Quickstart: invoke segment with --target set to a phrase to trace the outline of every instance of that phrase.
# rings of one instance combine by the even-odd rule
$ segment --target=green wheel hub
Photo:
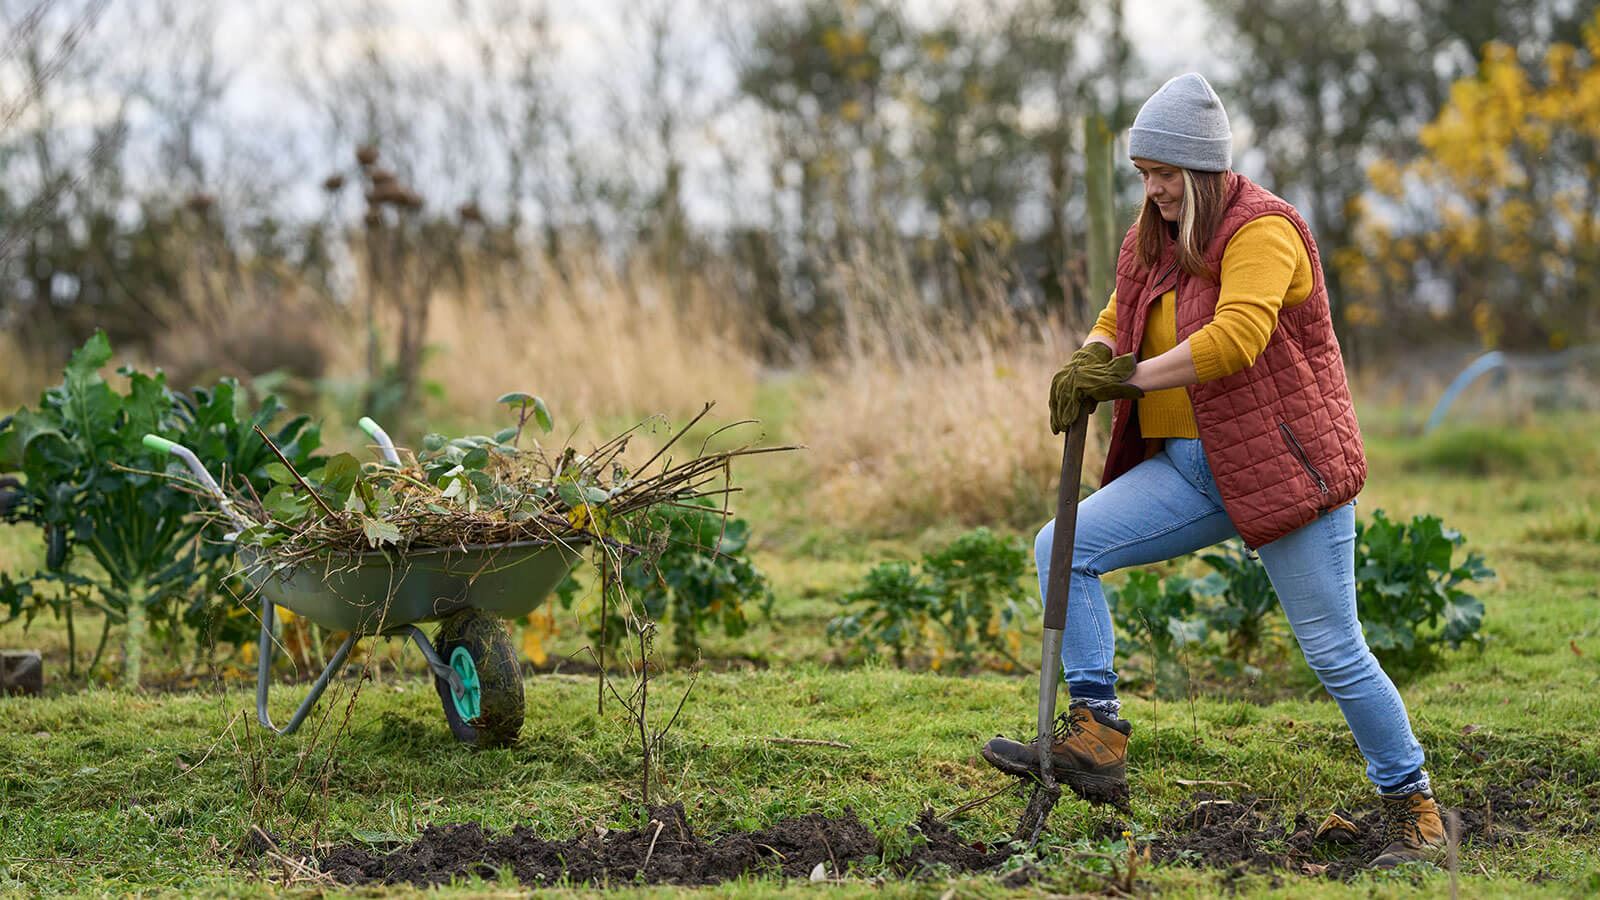
[[[481,610],[469,607],[444,619],[434,640],[434,647],[447,668],[455,674],[434,678],[434,685],[452,734],[460,742],[479,748],[502,747],[515,743],[524,718],[524,693],[516,650],[503,623]],[[451,681],[461,684],[464,690],[457,696]]]
[[[463,721],[470,722],[479,718],[481,714],[481,686],[476,666],[467,647],[457,646],[452,653],[449,662],[450,667],[459,675],[463,683],[464,691],[458,695],[451,691],[451,697],[456,709]]]

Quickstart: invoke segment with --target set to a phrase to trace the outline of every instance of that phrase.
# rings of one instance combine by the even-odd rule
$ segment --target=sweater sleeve
[[[1252,365],[1270,338],[1301,259],[1308,258],[1296,227],[1281,215],[1259,217],[1238,230],[1225,248],[1221,268],[1220,291],[1212,321],[1189,337],[1196,372],[1201,383],[1234,374]]]
[[[1110,296],[1110,300],[1098,316],[1095,324],[1089,332],[1089,337],[1101,337],[1114,343],[1116,338],[1116,294],[1114,290]]]

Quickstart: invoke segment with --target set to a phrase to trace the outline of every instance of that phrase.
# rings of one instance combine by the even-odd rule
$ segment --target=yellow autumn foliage
[[[1351,204],[1352,244],[1334,251],[1330,259],[1342,277],[1341,308],[1348,326],[1400,333],[1393,316],[1402,310],[1416,316],[1438,315],[1439,306],[1408,302],[1424,280],[1444,287],[1453,300],[1441,320],[1476,335],[1484,345],[1565,346],[1592,316],[1585,312],[1600,302],[1600,286],[1582,274],[1600,264],[1600,89],[1600,14],[1599,10],[1584,28],[1582,46],[1554,43],[1539,60],[1524,63],[1513,47],[1496,42],[1484,46],[1478,72],[1453,83],[1446,104],[1418,134],[1419,153],[1411,160],[1378,159],[1368,167],[1369,201]]]
[[[521,649],[523,656],[536,666],[543,666],[549,657],[544,643],[555,633],[555,613],[546,603],[546,607],[535,611],[524,620],[521,636]]]

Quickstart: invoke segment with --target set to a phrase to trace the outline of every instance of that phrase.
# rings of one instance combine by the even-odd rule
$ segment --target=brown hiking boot
[[[1445,850],[1446,836],[1440,810],[1430,789],[1407,794],[1380,794],[1382,815],[1386,845],[1380,854],[1369,863],[1370,868],[1391,868],[1403,863],[1417,861],[1437,862]]]
[[[1127,804],[1128,790],[1125,774],[1126,749],[1131,725],[1116,716],[1091,709],[1080,701],[1071,703],[1068,712],[1057,717],[1051,749],[1055,777],[1085,800],[1122,806]],[[997,736],[983,747],[982,756],[1001,772],[1020,777],[1038,777],[1037,739],[1024,743]]]

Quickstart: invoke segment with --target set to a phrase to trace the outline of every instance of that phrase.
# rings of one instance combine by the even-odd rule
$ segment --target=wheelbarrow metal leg
[[[455,697],[460,698],[466,694],[466,687],[459,673],[440,657],[436,649],[422,631],[414,625],[406,625],[397,632],[407,635],[415,642],[434,674],[449,684]]]
[[[270,671],[275,647],[273,641],[273,631],[275,623],[275,605],[263,595],[260,616],[260,632],[258,644],[258,668],[257,701],[258,720],[266,727],[273,728],[267,711]]]
[[[273,602],[263,598],[258,658],[257,710],[259,723],[280,735],[288,736],[297,730],[325,690],[332,678],[343,666],[359,635],[353,632],[347,636],[286,725],[280,729],[274,725],[268,711],[268,696],[270,684],[270,669],[275,648],[271,634],[275,623],[275,608]]]

